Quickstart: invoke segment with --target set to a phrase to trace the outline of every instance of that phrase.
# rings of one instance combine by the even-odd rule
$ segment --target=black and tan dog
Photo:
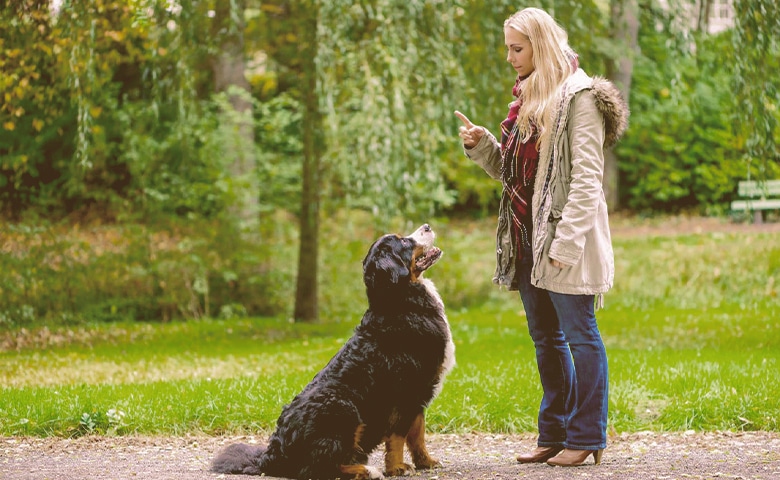
[[[235,443],[222,451],[213,462],[211,470],[221,473],[261,474],[300,479],[382,479],[380,470],[367,465],[368,456],[381,442],[385,444],[385,476],[410,474],[415,468],[404,462],[404,444],[408,447],[414,466],[421,470],[440,465],[428,453],[424,440],[425,429],[424,410],[440,391],[444,377],[455,365],[454,346],[442,301],[432,282],[421,275],[441,257],[442,251],[433,245],[435,234],[426,223],[406,238],[392,234],[383,236],[373,244],[363,262],[363,273],[369,306],[353,335],[331,360],[283,410],[266,448]]]

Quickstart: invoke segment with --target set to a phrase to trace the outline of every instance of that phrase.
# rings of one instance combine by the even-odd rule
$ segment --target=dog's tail
[[[267,448],[247,444],[237,443],[228,446],[220,452],[212,462],[211,466],[211,470],[216,473],[237,474],[262,475],[261,461]]]

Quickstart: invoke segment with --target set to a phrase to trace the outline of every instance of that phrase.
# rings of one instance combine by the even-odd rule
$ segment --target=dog
[[[455,349],[443,303],[433,283],[422,274],[442,257],[442,251],[434,245],[435,233],[426,223],[409,236],[384,235],[373,243],[363,261],[363,277],[368,299],[368,308],[353,335],[329,362],[291,402],[284,407],[266,447],[235,444],[227,446],[212,462],[212,471],[221,473],[265,475],[305,480],[347,478],[358,480],[384,478],[378,468],[367,465],[368,455],[383,442],[385,446],[384,476],[410,475],[416,469],[428,469],[441,466],[426,450],[424,410],[441,390],[444,378],[455,365]],[[414,466],[404,463],[404,444],[408,449]]]

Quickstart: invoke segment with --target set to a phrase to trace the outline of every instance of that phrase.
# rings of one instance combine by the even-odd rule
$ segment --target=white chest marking
[[[455,354],[455,346],[451,334],[446,314],[444,314],[443,317],[448,326],[447,331],[447,344],[445,348],[445,353],[440,376],[434,390],[433,399],[442,391],[443,383],[445,377],[454,367],[456,363]],[[432,281],[422,278],[421,282],[426,288],[430,295],[436,299],[440,305],[443,313],[444,307],[441,298],[435,286]]]

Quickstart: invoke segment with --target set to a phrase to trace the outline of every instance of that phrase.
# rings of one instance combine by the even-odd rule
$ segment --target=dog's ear
[[[377,287],[398,284],[401,279],[408,277],[410,273],[408,268],[403,262],[402,258],[394,252],[383,251],[366,266],[366,286],[371,287],[369,284],[369,277],[372,284]]]
[[[384,237],[371,246],[369,251],[363,262],[364,272],[364,282],[367,288],[372,289],[388,287],[398,284],[404,279],[410,277],[410,272],[408,266],[392,243],[395,239]]]

